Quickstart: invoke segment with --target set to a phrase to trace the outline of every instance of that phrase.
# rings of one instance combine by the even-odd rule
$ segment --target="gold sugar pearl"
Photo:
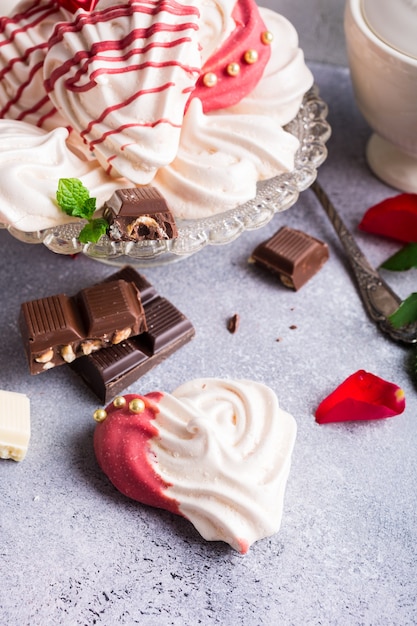
[[[266,45],[270,45],[272,42],[274,38],[273,33],[269,31],[263,31],[261,35],[261,39],[262,43]]]
[[[94,412],[93,417],[96,422],[103,422],[107,417],[107,413],[105,409],[98,409]]]
[[[249,49],[245,52],[244,57],[244,59],[247,64],[253,64],[257,62],[258,60],[258,52],[254,49]]]
[[[227,67],[226,70],[228,75],[232,77],[235,77],[239,75],[240,71],[240,67],[239,63],[235,62],[231,62]]]
[[[113,404],[115,408],[123,408],[127,403],[126,399],[122,396],[119,396],[114,399]]]
[[[213,72],[209,72],[203,75],[203,82],[206,87],[214,87],[217,83],[218,80],[216,74]]]
[[[135,398],[129,402],[129,410],[133,413],[137,414],[142,413],[145,409],[145,404],[143,400],[139,398]]]

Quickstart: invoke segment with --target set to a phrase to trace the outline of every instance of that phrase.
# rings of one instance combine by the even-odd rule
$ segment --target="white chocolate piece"
[[[12,459],[19,462],[25,458],[30,438],[30,402],[28,397],[21,393],[6,391],[0,391],[0,459]]]

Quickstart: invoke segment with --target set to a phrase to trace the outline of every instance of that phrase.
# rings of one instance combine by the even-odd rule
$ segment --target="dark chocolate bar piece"
[[[327,244],[301,231],[284,226],[269,239],[259,244],[252,253],[252,259],[258,265],[264,267],[278,275],[284,285],[295,290],[300,289],[311,277],[317,273],[329,257],[329,253]]]
[[[134,283],[121,280],[111,280],[82,290],[72,298],[62,294],[22,303],[19,323],[31,374],[37,374],[56,366],[71,362],[78,357],[121,342],[146,330],[146,319],[139,291]]]
[[[105,218],[109,223],[109,238],[116,241],[134,241],[172,239],[178,237],[178,232],[175,220],[164,198],[155,187],[145,187],[118,189],[105,204],[103,214]]]
[[[148,281],[144,275],[140,274],[130,265],[124,265],[121,269],[104,280],[107,283],[116,280],[122,280],[133,283],[137,288],[140,293],[141,304],[144,305],[157,296],[157,292],[154,286]]]
[[[141,338],[144,346],[147,346],[152,354],[156,354],[174,342],[178,336],[181,336],[188,331],[190,324],[188,320],[174,305],[164,298],[158,297],[146,305],[145,312],[147,323],[147,331],[144,332]]]
[[[191,340],[195,333],[194,329],[191,323],[174,305],[164,298],[158,296],[144,305],[148,326],[147,331],[120,344],[78,359],[71,364],[71,368],[80,376],[101,402],[105,404],[146,373]]]

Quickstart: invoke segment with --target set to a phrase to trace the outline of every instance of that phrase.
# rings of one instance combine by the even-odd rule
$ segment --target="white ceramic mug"
[[[367,146],[367,162],[376,175],[389,184],[403,191],[417,193],[417,53],[414,46],[417,42],[417,0],[347,0],[345,11],[345,30],[348,58],[355,97],[359,108],[374,132]],[[415,33],[415,38],[410,37],[408,42],[407,32]],[[389,19],[389,14],[395,15],[395,19]]]

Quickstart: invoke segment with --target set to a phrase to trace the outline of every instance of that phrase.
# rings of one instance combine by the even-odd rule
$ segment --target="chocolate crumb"
[[[227,326],[228,331],[233,334],[238,330],[239,325],[240,321],[240,318],[239,314],[235,313],[232,317],[228,319]]]

